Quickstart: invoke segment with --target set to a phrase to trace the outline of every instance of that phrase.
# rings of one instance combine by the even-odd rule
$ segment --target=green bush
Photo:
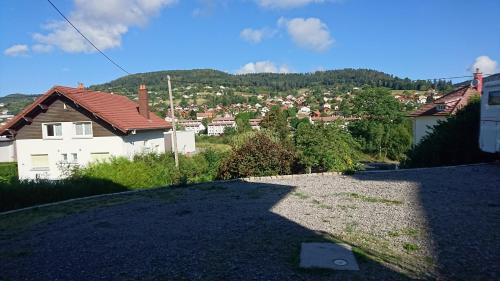
[[[308,170],[316,172],[333,171],[351,171],[357,169],[358,163],[360,146],[345,129],[342,129],[339,124],[334,123],[329,125],[319,124],[313,125],[309,123],[301,123],[298,127],[295,136],[295,142],[298,152],[300,161]]]
[[[106,180],[89,178],[73,178],[59,181],[39,180],[14,181],[8,184],[4,183],[0,183],[0,211],[5,211],[40,204],[55,202],[75,198],[101,194],[118,192],[127,190],[127,188]]]
[[[222,163],[218,174],[218,178],[225,179],[253,176],[265,176],[287,174],[292,173],[295,161],[295,156],[292,149],[281,144],[273,140],[268,136],[262,133],[258,133],[232,152],[230,156]]]
[[[0,163],[0,184],[3,183],[9,183],[14,181],[17,180],[18,175],[17,170],[17,163]]]

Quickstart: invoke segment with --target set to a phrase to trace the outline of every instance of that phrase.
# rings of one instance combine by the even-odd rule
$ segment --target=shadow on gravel
[[[428,226],[437,258],[435,262],[438,268],[438,278],[446,280],[500,280],[500,265],[499,261],[500,245],[498,233],[500,226],[500,165],[496,164],[476,166],[447,168],[436,168],[427,170],[390,172],[374,173],[361,173],[353,175],[355,179],[366,181],[400,181],[413,182],[419,184],[418,198]]]
[[[69,212],[64,216],[43,222],[14,233],[4,223],[6,219],[15,221],[16,217],[0,217],[0,280],[231,280],[409,280],[409,278],[372,260],[365,255],[357,256],[361,271],[349,272],[317,270],[303,270],[298,268],[300,242],[328,240],[323,234],[312,231],[272,212],[271,208],[291,192],[293,188],[289,186],[241,182],[203,184],[185,188],[167,189],[136,194],[137,198],[121,204]]]

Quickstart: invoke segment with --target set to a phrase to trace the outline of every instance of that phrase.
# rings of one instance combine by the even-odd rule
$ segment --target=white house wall
[[[16,160],[15,153],[15,149],[14,142],[12,141],[0,141],[0,162],[13,162]]]
[[[195,137],[195,133],[191,131],[176,131],[177,141],[177,151],[182,154],[187,154],[196,152]],[[174,132],[170,131],[165,134],[165,147],[167,152],[174,152],[173,145],[173,133]]]
[[[121,156],[129,158],[138,153],[147,152],[153,152],[162,153],[165,151],[164,136],[163,131],[159,130],[155,131],[139,131],[133,135],[121,136],[87,137],[76,138],[73,134],[74,128],[73,122],[61,122],[62,126],[62,137],[58,139],[20,139],[16,140],[16,148],[19,178],[22,179],[34,179],[38,178],[55,179],[59,179],[63,177],[61,169],[61,163],[63,163],[63,154],[67,154],[69,163],[84,166],[93,161],[91,153],[109,153],[109,156]],[[33,169],[31,161],[33,155],[48,154],[48,169],[42,170]],[[77,153],[78,162],[72,163],[72,153]]]
[[[438,125],[437,124],[439,120],[444,121],[446,120],[446,117],[442,116],[420,116],[422,117],[418,117],[414,118],[413,123],[413,140],[415,145],[419,143],[423,137],[427,135],[428,133],[432,131],[432,127],[436,125]]]
[[[60,164],[63,159],[61,154],[66,153],[70,158],[72,153],[77,153],[78,159],[77,165],[87,165],[91,160],[91,153],[99,153],[108,152],[112,156],[119,156],[123,155],[123,141],[121,137],[117,136],[88,138],[86,139],[75,139],[63,135],[63,139],[30,139],[16,140],[19,179],[34,179],[38,178],[57,179],[61,178],[61,173]],[[48,154],[49,168],[45,171],[37,171],[32,169],[31,162],[31,154]],[[63,122],[63,133],[66,125]]]
[[[124,156],[129,157],[129,158],[137,154],[146,152],[163,153],[165,152],[164,132],[161,130],[157,130],[155,131],[137,131],[136,134],[131,134],[123,137],[124,145]]]

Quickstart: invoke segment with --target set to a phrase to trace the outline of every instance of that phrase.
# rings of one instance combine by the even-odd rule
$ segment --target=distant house
[[[304,106],[299,109],[299,113],[306,114],[310,114],[311,110],[308,106]]]
[[[249,123],[252,129],[255,130],[260,130],[261,127],[260,126],[261,121],[262,123],[262,119],[249,119]]]
[[[328,125],[334,122],[339,119],[339,116],[327,116],[323,117],[310,117],[310,122],[313,124],[322,123],[326,125]]]
[[[236,127],[236,123],[234,118],[232,117],[220,117],[212,120],[212,122],[208,124],[207,129],[207,134],[210,136],[218,136],[223,134],[226,128],[234,128]]]
[[[477,81],[474,86],[470,85],[463,86],[441,97],[436,99],[430,103],[424,105],[416,111],[410,114],[413,119],[413,140],[414,144],[418,144],[421,140],[421,139],[432,131],[434,126],[438,124],[438,121],[445,121],[450,116],[454,115],[459,110],[468,104],[470,98],[475,95],[480,95],[482,88],[482,74],[478,70],[474,75],[474,81]]]
[[[57,179],[64,177],[63,167],[78,165],[85,165],[93,161],[106,159],[112,156],[132,157],[138,153],[147,152],[165,152],[164,132],[172,127],[169,123],[149,111],[148,96],[145,84],[139,87],[139,100],[138,104],[123,96],[103,92],[86,90],[81,84],[78,88],[55,86],[40,97],[0,129],[0,135],[13,141],[16,148],[16,156],[18,164],[18,171],[20,179],[34,179],[38,178]]]
[[[209,112],[200,113],[196,113],[197,120],[209,119],[214,117],[214,112],[212,111],[207,111]]]
[[[195,133],[195,134],[199,134],[199,133],[204,131],[206,128],[202,123],[200,120],[179,120],[177,124],[182,127],[187,131],[191,131]]]

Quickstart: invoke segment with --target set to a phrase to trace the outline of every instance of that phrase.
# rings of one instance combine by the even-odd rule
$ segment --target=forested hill
[[[135,92],[140,83],[145,83],[152,91],[161,91],[166,89],[167,83],[167,74],[171,76],[174,87],[201,86],[208,86],[217,87],[222,86],[236,88],[259,88],[274,91],[284,91],[308,87],[323,86],[345,90],[357,87],[373,86],[390,88],[396,90],[425,90],[433,85],[439,89],[449,88],[452,83],[443,80],[439,81],[413,80],[406,78],[401,78],[378,71],[366,69],[348,69],[321,71],[310,73],[291,73],[287,74],[265,73],[236,75],[209,69],[198,69],[194,70],[177,70],[142,73],[125,76],[104,84],[91,86],[91,88],[105,91],[126,92]]]

